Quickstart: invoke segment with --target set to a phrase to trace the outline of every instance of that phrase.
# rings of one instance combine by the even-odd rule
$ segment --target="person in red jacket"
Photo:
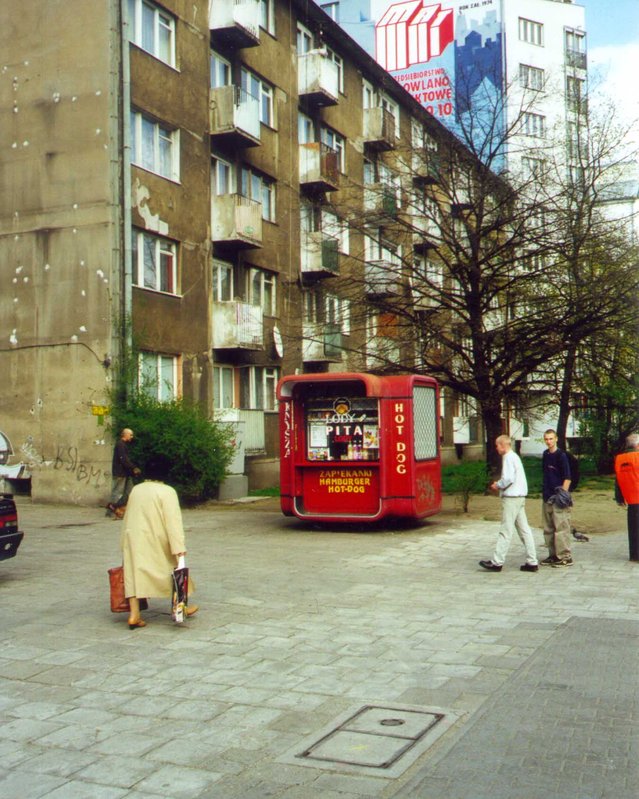
[[[616,456],[615,461],[615,473],[616,477],[615,496],[617,503],[627,507],[627,522],[629,549],[629,560],[639,562],[639,433],[632,433],[626,437],[626,451]]]

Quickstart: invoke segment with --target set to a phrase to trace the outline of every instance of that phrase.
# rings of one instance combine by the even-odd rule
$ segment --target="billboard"
[[[475,147],[482,148],[481,131],[489,131],[495,136],[495,123],[500,121],[503,110],[504,74],[503,61],[503,26],[501,16],[501,0],[450,0],[439,3],[426,0],[408,0],[393,3],[388,0],[340,0],[338,23],[365,49],[427,110],[466,141],[471,129]],[[486,125],[478,124],[484,116]]]

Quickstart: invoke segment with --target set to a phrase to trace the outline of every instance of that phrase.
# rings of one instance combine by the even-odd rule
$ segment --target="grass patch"
[[[275,486],[275,487],[264,488],[260,489],[256,489],[249,491],[249,496],[262,497],[280,497],[280,491],[279,487]]]

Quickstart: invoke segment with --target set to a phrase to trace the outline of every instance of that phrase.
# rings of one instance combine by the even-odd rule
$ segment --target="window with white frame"
[[[338,240],[338,251],[344,254],[349,254],[349,231],[347,222],[339,217],[335,214],[322,208],[321,219],[321,229],[328,235]]]
[[[169,401],[178,397],[180,393],[178,374],[179,360],[177,356],[144,351],[139,353],[138,368],[138,385],[141,391],[159,401]]]
[[[266,177],[246,166],[242,166],[240,170],[240,188],[239,193],[245,197],[261,203],[262,217],[265,220],[274,222],[276,217],[275,200],[275,182],[271,179]]]
[[[276,316],[276,296],[277,276],[273,273],[260,269],[254,268],[250,268],[247,273],[247,288],[246,295],[250,304],[260,307],[265,315],[270,316]]]
[[[339,22],[340,18],[339,11],[339,0],[326,3],[320,3],[320,7],[336,22]]]
[[[381,93],[379,99],[379,105],[390,113],[393,117],[395,121],[395,135],[398,139],[400,135],[400,112],[398,104],[384,93]]]
[[[519,64],[519,72],[520,84],[522,88],[537,91],[543,90],[545,81],[545,73],[543,69],[525,64]]]
[[[343,136],[330,128],[322,127],[320,134],[321,142],[337,152],[338,156],[339,169],[343,174],[345,171],[345,140]]]
[[[334,328],[338,328],[342,334],[350,334],[350,302],[331,294],[326,294],[324,306],[325,308],[325,317],[324,322]]]
[[[545,255],[537,250],[529,250],[524,256],[523,263],[524,269],[528,272],[535,274],[542,272],[545,266]]]
[[[129,40],[155,57],[171,66],[175,67],[175,33],[176,27],[175,18],[163,9],[148,0],[128,0],[128,12]]]
[[[216,156],[212,157],[211,185],[212,193],[216,196],[226,195],[234,192],[233,170],[230,163]]]
[[[400,135],[400,112],[399,105],[386,94],[378,90],[368,81],[364,79],[362,83],[363,92],[362,103],[364,110],[379,107],[386,109],[393,116],[395,123],[395,135],[398,139]]]
[[[328,59],[332,61],[336,65],[338,74],[338,88],[340,93],[344,94],[344,63],[342,58],[330,48],[327,48],[327,55]]]
[[[571,76],[567,76],[566,81],[566,93],[568,102],[575,106],[581,105],[584,101],[586,92],[585,93],[586,82],[584,79]]]
[[[211,51],[210,60],[210,78],[211,88],[218,88],[230,85],[232,84],[232,75],[230,62],[214,51]]]
[[[542,158],[530,156],[526,156],[522,158],[522,165],[525,178],[535,180],[535,181],[539,180],[543,177],[545,170],[545,162]]]
[[[303,55],[308,53],[313,49],[314,43],[313,35],[310,30],[300,23],[297,23],[296,46],[298,55]]]
[[[565,48],[567,53],[572,54],[584,54],[586,51],[586,36],[584,32],[571,29],[565,29]]]
[[[299,111],[298,116],[298,140],[299,144],[305,144],[314,142],[315,140],[314,124],[312,119],[307,115]]]
[[[174,181],[179,181],[179,131],[168,127],[136,111],[131,111],[131,162],[137,166]]]
[[[543,37],[543,24],[538,22],[521,17],[519,17],[519,40],[528,43],[539,46],[543,46],[544,42]]]
[[[233,300],[235,296],[234,285],[234,269],[232,264],[225,261],[213,260],[213,299],[217,302],[227,302]]]
[[[537,137],[545,137],[545,116],[536,113],[526,112],[523,115],[523,132],[527,135]]]
[[[221,365],[213,367],[213,396],[214,408],[219,409],[235,408],[235,371],[233,366],[227,366]]]
[[[132,229],[132,248],[133,284],[148,289],[173,294],[178,294],[177,277],[177,249],[174,241],[143,231]]]
[[[317,289],[311,289],[303,292],[304,322],[312,324],[318,324],[324,321],[323,316],[323,304],[321,291]]]
[[[275,35],[275,23],[274,4],[274,0],[260,0],[260,12],[259,23],[262,28],[272,35]]]
[[[274,127],[273,102],[274,91],[273,86],[267,83],[245,67],[241,67],[241,88],[259,101],[260,117],[260,122],[270,127]]]
[[[274,410],[276,406],[276,387],[279,377],[279,368],[275,367],[249,366],[240,369],[240,407],[250,409]]]

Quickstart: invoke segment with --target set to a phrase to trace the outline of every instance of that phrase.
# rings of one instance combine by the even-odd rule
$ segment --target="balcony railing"
[[[566,51],[566,62],[568,66],[575,68],[586,70],[587,68],[587,56],[586,52],[568,49]]]
[[[299,177],[300,185],[316,191],[333,191],[339,189],[339,157],[337,152],[323,143],[317,142],[300,144],[299,155]]]
[[[336,276],[339,272],[339,262],[338,239],[321,231],[314,231],[302,234],[301,241],[301,268],[303,276],[316,277]]]
[[[441,157],[437,152],[431,149],[421,148],[414,152],[412,158],[412,172],[413,178],[416,183],[427,184],[433,184],[441,182]]]
[[[211,32],[211,37],[214,44],[222,44],[238,48],[244,48],[258,45],[260,40],[260,5],[259,0],[215,0],[210,3],[209,20],[209,28]]]
[[[241,147],[254,146],[260,144],[260,129],[261,131],[259,100],[240,87],[230,85],[210,90],[209,113],[211,136],[224,143]]]
[[[262,246],[262,204],[236,194],[228,194],[219,196],[212,196],[212,216],[211,225],[213,242],[229,247],[238,249],[257,248]]]
[[[380,107],[365,109],[363,113],[363,134],[364,142],[370,147],[380,151],[393,149],[396,145],[395,118],[388,109]]]
[[[325,52],[317,51],[298,55],[298,93],[301,99],[312,105],[321,106],[335,105],[338,101],[339,91],[339,71],[337,65]]]
[[[264,339],[263,316],[261,308],[248,303],[236,301],[213,302],[213,337],[212,348],[217,349],[239,349],[260,350],[264,349]]]
[[[247,454],[252,454],[256,452],[261,452],[265,450],[265,430],[264,411],[251,409],[229,408],[221,411],[216,415],[216,419],[222,422],[235,423],[243,423],[243,440],[244,448]]]
[[[319,323],[303,323],[302,361],[307,362],[341,361],[343,352],[342,345],[342,334],[339,325]]]
[[[365,286],[366,294],[370,297],[385,297],[398,296],[401,292],[401,264],[388,260],[377,260],[365,262]]]
[[[382,218],[388,218],[392,219],[396,218],[399,210],[398,191],[396,187],[384,182],[367,184],[364,188],[364,211],[367,215]]]

